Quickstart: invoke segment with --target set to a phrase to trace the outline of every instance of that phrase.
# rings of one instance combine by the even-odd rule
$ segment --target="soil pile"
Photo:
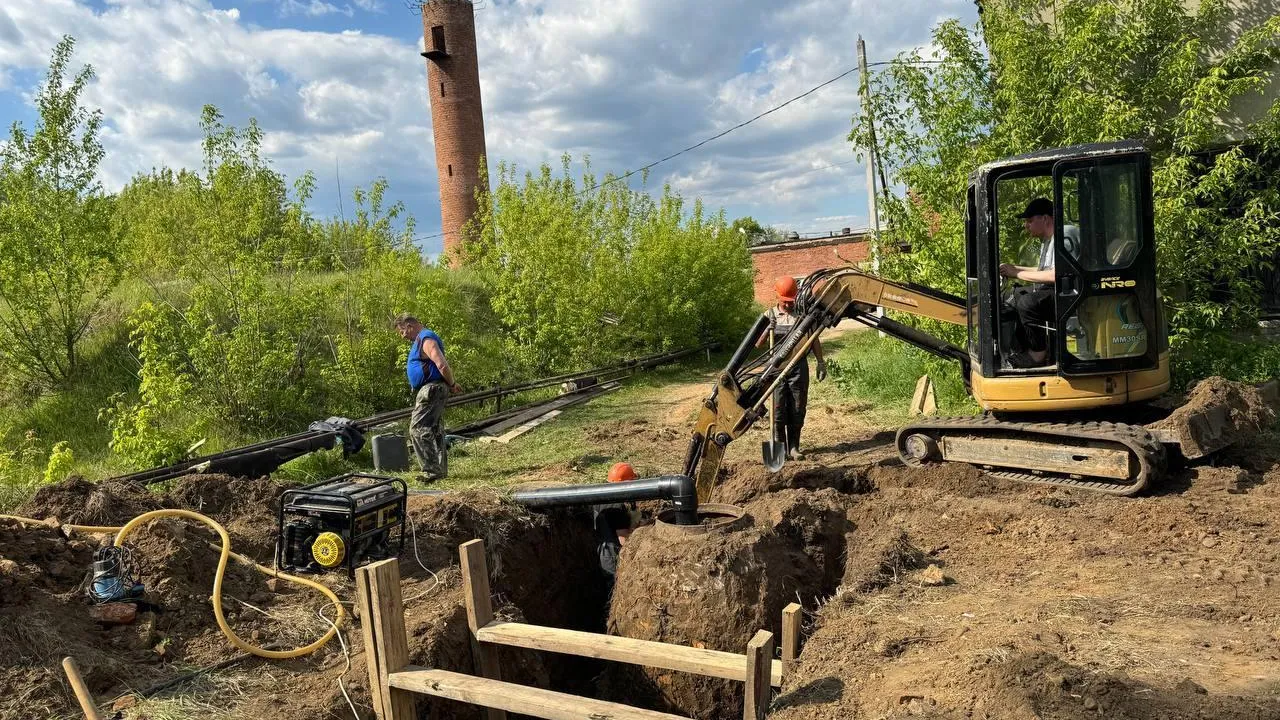
[[[813,461],[787,463],[779,472],[771,473],[758,462],[727,463],[719,470],[717,482],[712,494],[712,502],[740,505],[761,496],[789,489],[801,489],[816,490],[827,488],[846,494],[859,494],[873,491],[876,487],[870,476],[872,465],[846,465],[832,466]]]
[[[25,517],[54,519],[63,524],[102,526],[118,526],[143,513],[166,506],[163,498],[134,483],[114,482],[92,483],[81,477],[73,476],[61,482],[41,487],[30,500],[18,507],[14,514]]]
[[[1280,399],[1275,382],[1260,387],[1229,381],[1220,377],[1210,377],[1196,384],[1187,395],[1186,402],[1174,410],[1167,418],[1152,424],[1151,428],[1172,431],[1179,443],[1183,455],[1188,458],[1199,458],[1229,445],[1250,442],[1260,432],[1274,423],[1280,410]]]
[[[800,598],[811,607],[834,588],[823,584],[827,578],[839,578],[846,520],[835,494],[796,492],[765,498],[731,529],[697,533],[663,525],[637,529],[623,549],[610,610],[609,633],[623,636],[740,653],[757,630],[769,629],[780,639],[781,612],[785,605]],[[701,718],[728,718],[741,716],[742,683],[657,669],[613,665],[606,675],[603,692],[612,699]]]

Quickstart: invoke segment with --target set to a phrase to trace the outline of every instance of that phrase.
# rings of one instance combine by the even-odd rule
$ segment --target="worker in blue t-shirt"
[[[396,318],[395,327],[400,336],[411,344],[407,360],[407,375],[414,401],[409,430],[410,442],[428,481],[447,477],[447,451],[443,422],[446,400],[449,393],[461,391],[445,358],[443,341],[435,332],[424,327],[416,317],[406,314]]]

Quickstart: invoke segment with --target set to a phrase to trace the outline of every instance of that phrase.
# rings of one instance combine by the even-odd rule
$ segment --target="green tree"
[[[1245,128],[1251,143],[1218,153],[1205,153],[1224,137],[1221,119],[1239,98],[1260,92],[1270,80],[1280,52],[1280,18],[1272,17],[1223,44],[1236,18],[1223,0],[1205,0],[1193,12],[1180,0],[1005,0],[985,3],[981,26],[970,30],[953,20],[938,25],[933,40],[941,61],[908,52],[871,81],[875,141],[890,185],[909,192],[887,192],[882,205],[890,226],[885,242],[909,242],[915,251],[905,255],[884,250],[882,266],[889,274],[960,293],[963,289],[964,192],[968,174],[982,162],[1049,147],[1132,138],[1144,140],[1153,152],[1158,253],[1162,291],[1170,305],[1175,347],[1214,332],[1246,328],[1256,323],[1258,291],[1255,270],[1280,250],[1280,175],[1272,170],[1280,161],[1280,107]],[[872,147],[872,127],[859,116],[850,137],[859,150]]]
[[[668,186],[657,199],[607,177],[598,182],[588,169],[578,181],[571,175],[569,156],[564,156],[559,176],[546,165],[519,178],[514,167],[500,163],[492,192],[481,195],[477,222],[469,230],[472,239],[465,247],[464,261],[491,288],[492,308],[502,327],[505,351],[515,371],[536,372],[570,369],[651,351],[685,346],[738,334],[751,310],[751,264],[743,236],[730,230],[723,212],[710,216],[698,201],[691,208]]]
[[[67,81],[75,41],[67,35],[56,45],[45,80],[33,98],[40,116],[31,132],[15,122],[0,154],[0,357],[10,368],[47,385],[60,386],[75,376],[80,364],[79,348],[120,277],[111,222],[111,202],[100,186],[97,169],[104,155],[99,138],[101,114],[81,106],[81,96],[94,71],[87,65]]]

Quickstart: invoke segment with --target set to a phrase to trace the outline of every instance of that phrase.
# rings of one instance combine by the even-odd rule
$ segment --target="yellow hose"
[[[168,517],[179,517],[202,522],[217,532],[221,540],[220,556],[215,575],[213,590],[213,609],[220,630],[236,648],[256,656],[271,659],[288,659],[307,655],[319,649],[335,636],[345,617],[345,611],[337,596],[327,587],[315,581],[287,574],[259,564],[247,557],[230,551],[230,539],[224,527],[211,518],[195,512],[181,509],[160,509],[137,516],[121,527],[74,525],[63,525],[59,527],[72,531],[94,534],[117,533],[113,544],[120,547],[127,536],[139,526],[153,520]],[[313,588],[327,597],[336,609],[336,617],[330,628],[320,639],[306,646],[289,650],[269,650],[250,644],[239,637],[227,623],[222,608],[222,585],[228,560],[232,556],[241,561],[252,566],[261,573]],[[33,525],[49,525],[46,521],[10,515],[0,515],[0,519],[6,519]]]

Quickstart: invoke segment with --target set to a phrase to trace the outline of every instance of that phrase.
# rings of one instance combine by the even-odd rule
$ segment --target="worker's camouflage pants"
[[[775,392],[776,412],[774,420],[775,433],[778,438],[785,438],[788,450],[798,449],[807,409],[807,398],[809,387],[809,371],[807,357],[796,363],[792,370],[779,384]]]
[[[447,447],[445,439],[443,420],[448,388],[444,382],[433,382],[425,385],[418,391],[412,412],[409,430],[411,444],[419,460],[424,474],[430,479],[439,479],[447,476]]]

